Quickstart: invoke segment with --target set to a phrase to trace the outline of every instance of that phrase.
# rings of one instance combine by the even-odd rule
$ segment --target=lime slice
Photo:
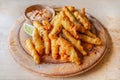
[[[30,25],[31,24],[24,23],[23,28],[24,26],[24,30],[28,35],[32,36],[33,30],[34,30],[34,26]]]

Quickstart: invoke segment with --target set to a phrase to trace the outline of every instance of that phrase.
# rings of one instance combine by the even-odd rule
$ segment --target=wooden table
[[[118,0],[115,1],[111,0],[98,0],[100,1],[92,0],[65,0],[67,1],[61,0],[18,0],[0,0],[0,80],[41,80],[74,80],[99,80],[119,80],[120,76],[120,14],[120,9],[119,11],[120,5],[120,1]],[[24,13],[24,9],[28,6],[34,4],[39,4],[37,3],[43,4],[54,5],[58,6],[67,5],[73,5],[79,8],[85,7],[87,11],[88,12],[95,16],[96,18],[100,20],[107,29],[109,32],[111,36],[113,44],[113,48],[109,54],[106,54],[106,55],[100,64],[99,63],[96,67],[89,71],[81,75],[79,75],[74,77],[66,78],[54,78],[42,77],[36,74],[30,72],[23,68],[18,64],[15,61],[12,57],[10,51],[9,53],[8,44],[8,40],[9,30],[12,25],[18,17],[22,15]]]

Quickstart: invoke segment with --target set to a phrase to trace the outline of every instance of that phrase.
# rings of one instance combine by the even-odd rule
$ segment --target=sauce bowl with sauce
[[[36,5],[29,6],[29,7],[25,9],[25,15],[26,19],[31,21],[38,20],[41,22],[42,20],[46,20],[51,21],[51,19],[55,16],[55,12],[53,8],[46,6],[38,4]]]

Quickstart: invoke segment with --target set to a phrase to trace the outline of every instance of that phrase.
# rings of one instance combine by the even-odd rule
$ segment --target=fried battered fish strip
[[[58,38],[56,35],[52,35],[48,37],[51,39],[51,46],[52,58],[56,60],[58,58],[59,52],[59,47],[57,43],[56,42]]]
[[[73,6],[68,6],[66,7],[70,10],[68,11],[74,12],[75,11],[75,7]]]
[[[86,31],[85,30],[82,26],[78,21],[73,13],[66,7],[64,7],[63,10],[65,14],[69,19],[72,23],[73,25],[74,23],[74,27],[75,26],[77,31],[82,32],[82,33]]]
[[[52,19],[53,20],[49,23],[53,25],[59,17],[61,15],[59,14],[58,14]]]
[[[65,52],[59,54],[62,55],[65,54],[63,55],[68,55],[70,57],[68,58],[70,62],[73,62],[79,65],[80,63],[81,65],[80,58],[79,59],[78,55],[72,44],[71,45],[68,41],[61,37],[59,37],[57,41],[57,43],[60,47],[61,49],[59,50],[63,50],[60,52],[64,51]],[[63,56],[61,56],[61,57],[62,57]],[[63,57],[63,59],[64,59],[64,58]]]
[[[67,6],[68,9],[72,12],[76,11],[75,10],[75,7],[73,6]],[[54,9],[56,11],[54,12],[59,12],[63,10],[63,8],[62,7],[59,7]]]
[[[52,26],[49,22],[48,20],[43,20],[42,23],[44,27],[44,29],[49,30],[53,27]]]
[[[96,34],[95,36],[94,34],[87,30],[88,31],[82,32],[85,34],[91,37],[96,38]],[[78,22],[81,22],[79,18],[80,14],[78,11],[75,11],[74,13],[75,17],[80,21]],[[85,17],[85,9],[83,7],[82,13]],[[81,27],[83,27],[85,29],[82,25]],[[88,24],[90,24],[89,22]]]
[[[50,36],[54,34],[56,34],[56,35],[61,31],[62,27],[61,20],[62,20],[62,16],[63,12],[60,12],[59,14],[54,17],[57,19],[53,19],[51,23],[53,27],[53,28],[49,35]],[[53,21],[54,20],[56,21]]]
[[[33,58],[37,65],[38,64],[40,63],[40,57],[35,49],[34,45],[32,41],[32,39],[27,39],[25,42],[25,47],[29,52],[30,54]]]
[[[76,39],[78,39],[78,35],[76,29],[76,27],[71,25],[71,24],[68,18],[66,17],[65,16],[61,22],[63,26],[65,29],[66,30],[72,34]]]
[[[62,27],[61,21],[62,19],[63,12],[61,11],[60,13],[55,16],[51,22],[51,23],[53,27],[52,31],[50,32],[49,37],[51,41],[51,47],[52,55],[53,59],[57,59],[59,54],[59,49],[58,51],[59,48],[57,44],[56,45],[57,38],[57,34],[61,31]]]
[[[85,14],[85,8],[82,8],[81,13],[83,16],[87,16]]]
[[[79,51],[80,52],[84,55],[87,55],[86,51],[85,51],[81,45],[81,44],[80,40],[76,40],[70,33],[63,29],[63,31],[62,29],[63,34],[67,40],[71,42]]]
[[[89,31],[87,31],[83,34],[85,34],[93,38],[97,38],[95,37],[97,36]]]
[[[65,6],[63,9],[63,10],[65,14],[70,20],[72,22],[76,24],[78,23],[77,19],[75,17],[73,13],[72,15],[72,12]]]
[[[86,30],[90,30],[91,26],[90,22],[85,14],[85,9],[84,7],[81,11],[81,13],[77,11],[74,12],[75,17],[80,21],[78,22],[81,22],[85,29]]]
[[[100,39],[98,38],[93,38],[88,36],[84,34],[79,34],[79,38],[83,41],[89,43],[97,45],[100,45],[102,43]]]
[[[48,31],[44,31],[43,37],[45,49],[45,54],[49,54],[51,49],[50,50],[51,43],[50,45],[50,40],[48,36]]]
[[[38,30],[36,29],[38,28],[34,28],[33,33],[32,39],[35,46],[35,48],[40,55],[42,55],[44,52],[44,46],[42,38],[39,34]]]
[[[50,52],[50,40],[48,36],[48,31],[44,29],[44,26],[38,21],[33,21],[33,25],[39,30],[39,34],[43,37],[43,42],[45,42],[41,44],[44,44],[45,50],[45,54],[49,54]]]

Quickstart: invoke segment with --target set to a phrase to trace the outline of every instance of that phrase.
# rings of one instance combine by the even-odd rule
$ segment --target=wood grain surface
[[[12,55],[17,62],[18,63],[22,66],[31,71],[39,74],[43,76],[56,77],[66,77],[73,76],[79,74],[81,74],[91,69],[92,68],[101,61],[105,54],[107,54],[111,48],[111,44],[109,35],[107,31],[101,23],[93,17],[89,15],[88,16],[89,18],[92,23],[93,27],[96,29],[97,35],[98,36],[100,37],[102,41],[102,45],[100,46],[96,46],[90,51],[88,56],[86,56],[83,60],[83,64],[79,66],[73,63],[58,62],[51,59],[50,56],[45,56],[44,59],[43,63],[38,65],[36,64],[35,63],[32,58],[25,49],[24,47],[24,43],[27,38],[30,37],[24,31],[22,26],[25,21],[26,21],[24,16],[21,16],[12,27],[10,32],[9,39],[9,47]]]

